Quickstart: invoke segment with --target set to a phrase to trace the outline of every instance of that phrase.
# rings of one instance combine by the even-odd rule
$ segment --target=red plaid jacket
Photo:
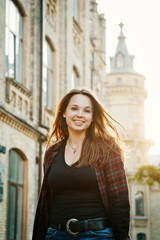
[[[110,155],[110,157],[105,167],[102,167],[100,163],[101,163],[103,157],[100,151],[99,161],[95,165],[95,171],[97,178],[98,183],[100,192],[103,200],[104,205],[111,221],[115,240],[125,240],[129,239],[128,235],[129,227],[130,208],[128,194],[128,187],[123,163],[121,157],[117,154],[114,153]],[[63,142],[62,141],[50,147],[47,151],[45,155],[44,166],[44,177],[42,186],[38,202],[35,219],[32,240],[44,240],[48,227],[49,217],[49,213],[51,204],[50,200],[54,198],[53,193],[50,192],[48,185],[47,178],[52,162],[57,154]]]

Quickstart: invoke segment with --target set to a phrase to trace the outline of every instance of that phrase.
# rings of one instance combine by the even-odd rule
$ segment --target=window
[[[23,218],[22,220],[23,214],[23,204],[24,176],[24,161],[20,154],[16,151],[15,150],[11,150],[9,156],[9,167],[8,192],[9,196],[8,205],[8,227],[7,231],[8,237],[7,239],[12,240],[14,239],[19,240],[23,238],[22,235],[23,229]]]
[[[142,233],[138,233],[137,236],[137,240],[146,240],[146,234]]]
[[[124,66],[124,57],[122,53],[118,53],[117,56],[117,67],[119,68],[123,68]]]
[[[22,76],[23,56],[23,18],[18,8],[12,1],[13,0],[6,0],[6,32],[5,36],[6,36],[5,48],[6,68],[6,77],[12,78],[21,83],[22,83]]]
[[[121,78],[117,78],[117,85],[120,86],[122,85],[122,79]]]
[[[79,86],[79,75],[77,70],[74,65],[73,69],[72,78],[72,86],[70,87],[75,88]]]
[[[79,19],[78,12],[79,14],[79,10],[78,3],[79,5],[79,0],[73,0],[73,16],[74,20],[78,23],[79,21],[78,17]]]
[[[138,216],[144,216],[144,199],[143,192],[139,191],[138,191],[135,196],[135,200],[136,214]]]
[[[137,87],[138,85],[138,79],[134,79],[134,86]]]
[[[44,61],[43,78],[43,104],[49,108],[52,112],[53,109],[53,51],[51,47],[51,46],[47,40],[45,40],[44,47]]]
[[[95,51],[93,51],[92,56],[93,66],[93,70],[96,70],[97,68],[97,55]]]

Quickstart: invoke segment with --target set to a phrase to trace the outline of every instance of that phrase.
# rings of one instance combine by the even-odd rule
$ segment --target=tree
[[[148,165],[144,165],[139,168],[135,174],[133,179],[140,183],[145,183],[149,185],[150,186],[154,185],[155,181],[156,182],[160,185],[160,163],[158,166]]]

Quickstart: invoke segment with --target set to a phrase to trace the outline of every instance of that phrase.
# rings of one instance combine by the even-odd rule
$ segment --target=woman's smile
[[[78,120],[74,120],[75,124],[79,126],[81,126],[83,123],[83,121]]]

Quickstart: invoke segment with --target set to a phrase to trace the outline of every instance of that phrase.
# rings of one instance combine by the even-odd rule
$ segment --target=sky
[[[160,0],[97,0],[98,6],[98,13],[105,13],[106,25],[106,45],[107,57],[114,56],[117,44],[118,39],[117,38],[120,32],[119,24],[122,21],[124,25],[123,28],[123,32],[126,38],[126,43],[130,54],[135,56],[134,63],[134,69],[139,73],[145,76],[146,80],[145,83],[145,87],[148,93],[147,98],[145,102],[145,135],[146,139],[152,139],[155,143],[150,149],[149,154],[160,154],[160,13],[159,15],[160,7]],[[107,72],[109,69],[109,58],[107,58],[107,65],[108,67]]]

